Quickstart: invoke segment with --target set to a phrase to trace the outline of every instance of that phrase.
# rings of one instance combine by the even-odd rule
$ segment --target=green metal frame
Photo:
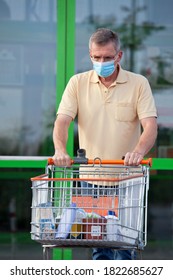
[[[56,108],[58,108],[61,98],[63,92],[67,83],[70,78],[74,73],[75,65],[75,8],[75,0],[57,0],[57,84]],[[74,139],[73,134],[74,136],[73,130],[74,128],[72,123],[69,130],[69,136],[67,146],[67,150],[70,155],[73,156],[74,148]]]
[[[152,163],[152,168],[150,169],[161,170],[173,170],[173,159],[171,158],[153,158]]]
[[[75,65],[75,6],[75,0],[57,0],[57,83],[56,108],[58,108],[63,92],[67,83],[70,78],[74,73]],[[72,249],[53,249],[53,259],[72,259]],[[72,157],[74,156],[74,126],[72,122],[69,129],[67,147],[68,154]]]

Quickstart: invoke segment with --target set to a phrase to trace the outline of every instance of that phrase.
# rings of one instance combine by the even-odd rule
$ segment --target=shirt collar
[[[127,74],[125,70],[123,69],[122,68],[120,64],[118,64],[119,70],[118,77],[117,75],[116,83],[126,83],[128,80]]]

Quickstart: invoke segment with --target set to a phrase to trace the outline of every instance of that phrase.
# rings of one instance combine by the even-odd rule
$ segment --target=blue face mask
[[[97,76],[105,77],[105,78],[111,75],[115,70],[114,60],[110,60],[112,61],[104,62],[99,62],[93,61],[93,68],[96,72],[99,75]]]

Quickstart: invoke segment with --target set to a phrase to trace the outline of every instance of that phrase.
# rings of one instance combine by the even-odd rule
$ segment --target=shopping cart
[[[37,242],[41,243],[43,248],[43,259],[50,259],[50,249],[60,247],[107,247],[117,249],[128,249],[143,250],[147,242],[147,207],[149,183],[149,168],[151,165],[151,159],[143,160],[139,166],[124,166],[124,160],[102,160],[98,158],[92,160],[86,159],[83,155],[83,149],[82,154],[79,152],[77,157],[73,160],[71,167],[57,167],[53,165],[52,159],[49,159],[45,174],[32,178],[32,199],[31,238]]]

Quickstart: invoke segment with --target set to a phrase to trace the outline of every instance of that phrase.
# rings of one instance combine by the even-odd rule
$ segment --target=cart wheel
[[[43,260],[50,260],[51,258],[50,251],[50,247],[44,246],[43,247]]]

